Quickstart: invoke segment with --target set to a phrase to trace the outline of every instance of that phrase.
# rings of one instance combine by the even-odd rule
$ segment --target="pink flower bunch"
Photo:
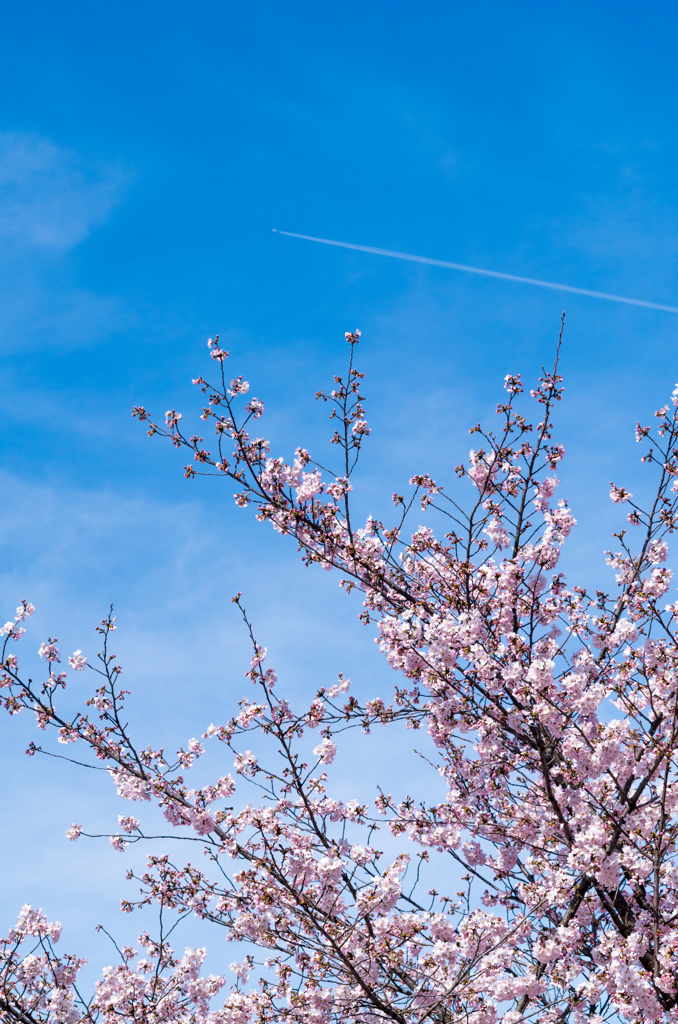
[[[607,558],[613,576],[605,590],[569,584],[558,563],[576,522],[566,500],[555,498],[564,449],[553,437],[553,415],[563,394],[557,361],[526,396],[518,375],[508,375],[494,428],[472,427],[480,437],[450,487],[423,473],[412,478],[410,497],[394,494],[395,519],[389,525],[371,516],[359,526],[350,499],[355,465],[368,432],[360,373],[353,367],[359,332],[349,334],[349,368],[320,399],[330,408],[337,465],[328,470],[299,447],[291,464],[272,454],[268,440],[248,433],[264,406],[237,405],[245,391],[243,379],[226,380],[218,342],[209,345],[222,373],[215,385],[196,379],[207,400],[201,419],[215,422],[215,458],[181,432],[179,415],[149,429],[194,452],[190,477],[213,471],[237,484],[237,502],[295,541],[307,564],[339,571],[343,589],[361,593],[361,621],[373,625],[379,647],[398,678],[393,693],[355,697],[343,677],[296,706],[284,697],[237,595],[254,654],[246,674],[254,689],[226,723],[209,725],[204,735],[235,769],[199,787],[185,781],[204,749],[199,739],[174,754],[133,742],[128,733],[118,665],[109,650],[112,616],[101,624],[100,683],[82,714],[61,712],[56,688],[35,688],[3,648],[3,700],[10,714],[30,707],[40,727],[85,745],[108,770],[122,799],[156,803],[177,837],[203,847],[201,866],[153,852],[125,912],[155,904],[163,913],[191,914],[252,951],[231,968],[229,993],[216,999],[226,979],[200,973],[205,951],[189,949],[180,960],[163,943],[140,937],[146,956],[123,950],[121,966],[107,968],[91,1003],[79,1002],[70,962],[54,958],[42,918],[27,912],[3,948],[4,1013],[13,1020],[122,1021],[288,1024],[493,1024],[678,1021],[678,601],[664,603],[672,585],[667,540],[678,524],[678,407],[675,400],[656,412],[656,428],[636,428],[656,487],[646,508],[626,488],[612,485],[612,500],[629,506],[637,541],[621,529]],[[345,798],[332,776],[344,729],[371,730],[393,724],[428,732],[433,745],[431,798],[414,801],[395,780],[381,779],[372,805]],[[119,849],[148,838],[138,818],[123,814],[109,840]],[[40,943],[39,965],[15,951],[28,936]],[[448,525],[442,537],[433,528],[442,515]],[[438,519],[410,522],[420,511]]]

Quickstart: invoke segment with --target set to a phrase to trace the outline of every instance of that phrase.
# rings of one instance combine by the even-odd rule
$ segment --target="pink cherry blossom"
[[[333,741],[326,737],[322,741],[319,745],[314,748],[313,753],[325,764],[331,764],[336,756],[337,746]]]
[[[307,565],[338,572],[337,583],[359,600],[359,614],[395,675],[394,693],[367,680],[350,697],[347,677],[286,698],[238,594],[233,600],[252,644],[246,696],[203,734],[210,757],[196,738],[175,753],[130,736],[110,614],[98,627],[98,686],[80,712],[63,705],[63,674],[36,686],[6,649],[31,607],[25,601],[3,632],[1,695],[10,716],[30,709],[43,736],[80,744],[109,775],[121,799],[137,802],[139,818],[121,812],[107,839],[118,850],[151,840],[146,870],[134,876],[139,891],[121,902],[125,914],[155,906],[164,922],[185,914],[244,947],[226,977],[204,973],[204,948],[174,954],[163,930],[120,948],[120,963],[106,968],[90,999],[76,981],[84,961],[53,951],[61,928],[27,905],[1,945],[0,1012],[8,1021],[121,1024],[538,1024],[678,1023],[678,611],[669,563],[669,539],[678,526],[678,390],[656,414],[656,428],[635,428],[654,491],[647,505],[633,504],[631,536],[620,526],[602,564],[599,590],[568,581],[559,562],[577,523],[565,497],[553,501],[564,448],[555,438],[554,416],[563,392],[557,361],[527,394],[517,373],[507,376],[493,426],[473,426],[474,448],[450,485],[437,482],[422,468],[390,503],[392,520],[359,519],[352,500],[356,464],[368,434],[362,373],[353,365],[360,332],[352,332],[348,370],[317,396],[330,414],[335,462],[326,469],[301,446],[290,463],[247,429],[264,407],[238,404],[243,378],[226,381],[219,341],[209,342],[218,380],[195,379],[206,401],[198,417],[215,428],[215,456],[172,415],[165,426],[154,425],[143,406],[133,413],[172,444],[192,451],[191,478],[213,472],[235,482],[237,503],[293,541]],[[417,766],[417,800],[398,776],[376,773],[373,799],[361,803],[334,761],[349,729],[371,736],[385,726],[427,733],[431,744]],[[168,853],[142,815],[154,804],[176,840]],[[39,648],[52,667],[60,659],[53,640]],[[624,505],[633,495],[613,483],[611,499]],[[405,757],[409,732],[391,733]],[[84,832],[74,823],[66,834],[73,841]],[[430,767],[430,790],[421,788]]]
[[[87,665],[87,658],[83,656],[81,650],[77,650],[68,658],[69,666],[76,671],[83,671]]]
[[[38,653],[41,658],[45,658],[49,662],[61,662],[60,653],[55,645],[57,641],[56,637],[54,641],[50,640],[41,643]]]
[[[611,500],[616,503],[624,503],[634,496],[624,487],[618,487],[611,482],[610,485],[611,486],[610,495]]]

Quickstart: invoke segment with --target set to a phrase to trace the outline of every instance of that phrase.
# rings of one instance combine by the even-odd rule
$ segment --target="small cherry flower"
[[[18,608],[17,606],[16,612],[15,621],[24,621],[27,616],[34,614],[35,608],[31,603],[24,600]]]
[[[121,814],[118,817],[119,824],[123,831],[130,834],[139,828],[140,823],[139,820],[132,816],[125,816]]]
[[[214,340],[210,338],[207,343],[208,348],[211,350],[211,358],[223,363],[229,355],[229,353],[219,347],[219,335],[216,335]]]
[[[249,390],[250,387],[249,382],[243,380],[242,376],[231,380],[228,393],[232,398],[239,394],[246,394]]]
[[[165,422],[166,426],[173,430],[178,426],[179,421],[183,418],[182,414],[178,413],[173,409],[166,411],[165,418]]]
[[[48,639],[48,641],[41,643],[38,653],[41,658],[45,658],[50,663],[59,663],[61,660],[60,653],[56,647],[57,638],[54,638],[54,640]]]
[[[264,409],[264,402],[254,397],[253,397],[245,407],[246,411],[252,415],[256,419],[262,416]]]
[[[335,743],[326,736],[317,747],[314,748],[313,753],[325,764],[332,764],[337,752],[337,747]]]
[[[611,489],[610,492],[610,497],[613,502],[618,503],[624,503],[634,496],[624,487],[617,487],[614,483],[610,482]]]

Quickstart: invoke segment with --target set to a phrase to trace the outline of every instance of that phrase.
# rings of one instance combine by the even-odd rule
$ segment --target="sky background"
[[[3,8],[0,42],[0,343],[2,371],[0,501],[0,620],[25,596],[38,607],[21,647],[29,668],[45,635],[58,636],[62,650],[96,654],[95,626],[112,600],[118,615],[117,649],[133,694],[130,713],[145,741],[179,744],[230,714],[245,689],[248,645],[229,598],[240,590],[284,687],[303,700],[343,669],[363,692],[389,692],[390,676],[334,576],[302,568],[292,546],[234,506],[227,481],[185,481],[181,456],[130,419],[131,405],[199,412],[199,396],[189,380],[211,369],[205,342],[216,331],[268,412],[260,424],[281,454],[324,443],[330,427],[312,395],[346,365],[345,331],[359,326],[370,436],[356,494],[361,511],[385,512],[390,494],[419,471],[446,481],[469,448],[468,426],[491,418],[508,371],[532,380],[553,355],[562,308],[568,310],[563,361],[567,397],[558,413],[558,431],[569,452],[560,476],[579,522],[566,559],[572,580],[608,585],[602,553],[622,516],[607,498],[610,478],[643,491],[632,427],[667,400],[678,376],[677,316],[284,238],[274,228],[380,247],[674,305],[678,304],[676,6],[668,3],[359,2],[38,3],[27,0]],[[2,723],[1,933],[27,900],[66,924],[62,945],[103,963],[111,955],[92,926],[100,921],[122,939],[140,930],[116,913],[134,853],[118,854],[104,841],[69,844],[63,834],[73,820],[92,831],[112,831],[121,807],[108,781],[23,753],[34,726],[24,717]],[[348,795],[372,793],[377,776],[396,794],[423,784],[416,763],[401,757],[412,737],[366,745],[351,739],[336,780]],[[72,698],[81,705],[88,681],[76,678]]]

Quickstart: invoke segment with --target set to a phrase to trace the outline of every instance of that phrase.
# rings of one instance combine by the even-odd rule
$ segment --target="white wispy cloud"
[[[89,344],[106,330],[123,328],[133,319],[120,298],[95,293],[73,283],[68,254],[106,222],[115,206],[122,201],[132,175],[119,164],[94,158],[31,132],[0,131],[0,266],[3,272],[0,287],[0,342],[5,353],[43,344],[65,348]]]
[[[120,166],[86,158],[74,150],[56,145],[48,139],[29,132],[0,131],[0,235],[5,246],[25,245],[58,249],[68,249],[84,240],[94,228],[105,221],[111,209],[122,196],[128,176]]]

